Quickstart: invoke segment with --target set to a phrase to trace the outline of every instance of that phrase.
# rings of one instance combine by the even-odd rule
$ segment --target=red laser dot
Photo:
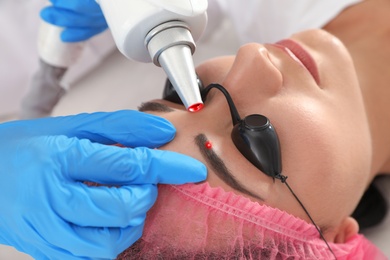
[[[188,107],[188,111],[191,112],[197,112],[201,110],[204,106],[203,103],[197,103],[195,104],[194,104]]]
[[[211,149],[212,147],[212,143],[210,141],[206,141],[205,146],[207,149]]]

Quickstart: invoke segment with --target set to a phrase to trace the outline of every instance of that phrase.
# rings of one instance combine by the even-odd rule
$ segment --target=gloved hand
[[[100,7],[95,0],[49,0],[53,4],[43,9],[40,14],[42,19],[49,23],[60,27],[64,27],[64,30],[61,35],[62,42],[77,42],[86,40],[108,28],[105,18]]]
[[[82,114],[73,116],[9,122],[0,124],[0,244],[10,245],[38,259],[113,259],[141,236],[146,213],[155,201],[157,194],[156,183],[164,183],[179,184],[202,181],[206,176],[206,170],[203,164],[187,156],[172,152],[146,148],[153,148],[170,141],[174,136],[175,130],[169,122],[161,118],[135,111],[120,111],[111,113]],[[89,187],[83,181],[90,181],[113,186]],[[123,148],[111,145],[117,143],[133,148]]]

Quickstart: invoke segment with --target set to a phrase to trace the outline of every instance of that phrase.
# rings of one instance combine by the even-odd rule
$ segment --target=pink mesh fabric
[[[158,200],[148,215],[142,238],[130,248],[121,254],[117,259],[282,259],[333,259],[334,257],[321,239],[314,226],[283,211],[253,202],[248,199],[230,192],[226,192],[219,188],[212,188],[206,183],[196,185],[189,184],[178,186],[160,185]],[[361,235],[356,235],[344,244],[329,243],[338,259],[387,259],[377,248]]]

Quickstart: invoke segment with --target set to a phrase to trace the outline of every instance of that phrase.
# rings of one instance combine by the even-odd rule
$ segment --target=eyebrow
[[[150,101],[152,102],[145,102],[141,104],[138,108],[139,111],[143,112],[147,111],[158,112],[172,112],[175,110],[170,107],[164,104],[158,103],[159,102],[154,102]]]
[[[232,188],[247,195],[254,197],[264,202],[264,199],[258,195],[250,191],[234,177],[230,170],[226,166],[223,160],[217,155],[213,149],[209,149],[205,147],[205,143],[208,139],[205,134],[201,133],[195,137],[195,142],[204,158],[206,159],[214,170],[218,177],[226,184]],[[166,105],[156,102],[150,101],[152,102],[145,102],[140,105],[138,109],[143,112],[147,111],[160,112],[172,112],[175,110]]]
[[[265,201],[260,196],[250,191],[235,178],[227,167],[223,160],[217,155],[213,149],[209,149],[205,147],[205,143],[209,140],[208,139],[205,134],[200,133],[195,138],[195,142],[204,158],[209,162],[211,166],[214,170],[218,177],[226,184],[232,188],[247,195],[254,197],[262,201]]]
[[[262,197],[250,191],[243,185],[233,176],[231,172],[226,166],[223,160],[217,155],[213,149],[209,149],[204,146],[208,139],[205,134],[201,133],[195,137],[195,142],[204,158],[209,162],[211,166],[214,170],[218,177],[226,184],[232,188],[245,194],[256,198],[262,201],[266,201]],[[142,112],[148,111],[159,112],[171,112],[176,111],[169,106],[156,102],[151,101],[142,103],[137,109]],[[324,233],[330,228],[324,225],[319,225],[320,230]]]

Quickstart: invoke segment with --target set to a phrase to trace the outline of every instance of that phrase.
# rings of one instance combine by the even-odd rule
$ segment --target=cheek
[[[358,201],[364,189],[364,185],[367,181],[370,163],[369,135],[354,122],[344,118],[344,112],[336,110],[332,107],[325,108],[314,102],[307,101],[301,102],[299,107],[289,106],[287,110],[279,108],[279,115],[284,114],[282,119],[275,116],[274,124],[280,138],[284,175],[289,176],[288,181],[301,200],[306,201],[306,205],[315,219],[324,224],[336,223],[346,216],[350,214]],[[297,206],[298,212],[304,213]]]

